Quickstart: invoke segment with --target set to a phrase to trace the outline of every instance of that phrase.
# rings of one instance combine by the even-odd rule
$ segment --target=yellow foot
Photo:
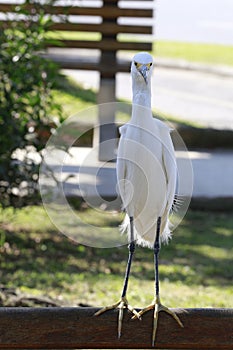
[[[156,331],[157,331],[158,317],[159,312],[163,311],[167,313],[173,317],[182,328],[184,327],[178,316],[175,313],[165,306],[162,305],[160,301],[160,298],[157,296],[151,305],[148,306],[139,312],[139,315],[140,317],[147,312],[154,309],[153,329],[152,338],[152,344],[153,348],[155,345]],[[135,316],[133,316],[133,319],[135,319]]]
[[[98,311],[93,315],[98,316],[107,311],[113,309],[119,309],[118,324],[118,338],[122,337],[121,336],[122,325],[123,317],[123,310],[126,309],[127,309],[134,314],[133,318],[136,318],[141,319],[139,313],[130,305],[129,305],[127,300],[126,297],[121,297],[121,298],[117,303],[110,306],[107,306]]]

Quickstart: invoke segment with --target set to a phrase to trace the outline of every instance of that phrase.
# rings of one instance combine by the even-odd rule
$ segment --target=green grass
[[[54,95],[55,102],[62,106],[63,113],[65,118],[72,116],[92,106],[96,105],[96,92],[90,89],[86,89],[75,81],[70,78],[60,75],[58,79],[57,85],[53,92],[53,97]],[[83,121],[89,124],[94,122],[94,120],[88,121],[84,114],[81,121]]]
[[[154,44],[153,53],[155,56],[167,58],[178,59],[182,59],[193,62],[200,62],[210,64],[219,64],[233,66],[233,46],[220,45],[210,44],[190,43],[169,41],[159,41]]]
[[[120,296],[127,257],[127,247],[104,249],[87,247],[74,243],[59,233],[51,223],[42,207],[28,207],[20,210],[2,210],[0,220],[1,253],[0,260],[1,267],[0,276],[1,283],[9,287],[17,287],[22,291],[37,295],[45,295],[62,300],[65,305],[75,305],[83,303],[95,306],[115,302]],[[168,246],[162,246],[160,261],[161,296],[164,303],[171,307],[233,307],[233,294],[232,287],[233,267],[232,263],[233,219],[231,213],[189,211],[186,217],[174,233],[173,239]],[[151,302],[153,297],[154,281],[153,252],[149,249],[138,247],[135,256],[129,286],[128,298],[131,304],[141,307]],[[119,214],[102,216],[101,220],[93,209],[83,209],[78,213],[84,221],[87,217],[97,225],[104,225],[108,219],[108,225],[117,227],[123,216]],[[77,226],[77,232],[81,232],[82,228]]]
[[[71,78],[60,75],[57,85],[53,92],[53,94],[56,103],[59,103],[62,107],[64,115],[64,119],[70,116],[77,115],[79,122],[89,125],[93,125],[97,123],[98,119],[98,114],[97,101],[96,91],[91,89],[87,89]],[[130,118],[131,108],[130,104],[126,101],[120,100],[121,104],[118,105],[118,109],[116,112],[116,122],[123,123],[127,122]],[[84,111],[91,107],[95,107],[88,114]]]
[[[97,41],[101,40],[101,34],[96,32],[91,33],[85,32],[77,32],[59,31],[51,31],[53,32],[48,32],[47,37],[48,39],[57,40],[80,40]]]

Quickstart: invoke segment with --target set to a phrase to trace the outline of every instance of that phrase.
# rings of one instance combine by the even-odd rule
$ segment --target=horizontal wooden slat
[[[123,8],[119,8],[115,6],[107,6],[104,8],[89,7],[61,6],[44,6],[45,11],[50,14],[74,15],[89,16],[99,16],[106,19],[107,18],[129,17],[152,18],[153,16],[153,10],[149,9],[141,9]],[[17,5],[16,3],[14,4],[0,4],[0,11],[5,12],[14,12]],[[25,7],[29,10],[35,7],[32,5],[28,5]]]
[[[130,50],[137,51],[151,51],[152,49],[152,44],[148,42],[121,42],[114,40],[106,40],[104,39],[100,41],[73,40],[59,40],[60,44],[54,45],[52,44],[47,46],[50,47],[73,48],[88,49],[98,49],[104,51]]]
[[[6,3],[0,3],[0,11],[3,12],[15,12],[15,7],[18,6],[20,5],[17,3],[10,3],[12,4]]]
[[[150,26],[142,26],[124,25],[120,25],[112,23],[90,24],[86,24],[66,23],[56,23],[51,26],[51,29],[57,30],[70,31],[92,32],[99,32],[103,34],[116,34],[120,33],[137,34],[152,34],[152,27]]]
[[[95,308],[0,308],[0,349],[99,349],[112,349],[110,348],[125,349],[135,348],[142,349],[147,349],[151,348],[151,338],[153,313],[149,312],[143,316],[142,321],[131,321],[131,315],[126,310],[124,317],[122,335],[120,339],[117,338],[117,311],[110,311],[98,317],[94,317]],[[161,312],[159,318],[155,348],[163,349],[210,349],[212,350],[233,349],[233,309],[175,309],[185,327],[181,329],[173,319],[165,313]]]
[[[153,10],[149,9],[141,9],[121,8],[116,7],[108,6],[110,7],[100,8],[91,8],[87,9],[81,7],[75,11],[77,15],[83,15],[100,16],[104,18],[112,18],[125,17],[129,17],[152,18],[153,16]]]
[[[101,62],[100,58],[95,57],[91,56],[87,57],[79,56],[72,56],[68,54],[65,55],[53,53],[50,53],[42,56],[52,59],[55,62],[59,64],[61,68],[68,69],[87,70],[98,71],[105,74],[105,76],[114,74],[118,72],[130,72],[130,67],[131,61],[127,60],[121,60],[117,59],[116,63],[110,62],[108,59],[108,64]]]
[[[55,23],[51,25],[50,29],[53,30],[69,31],[86,32],[100,32],[98,33],[104,34],[115,35],[119,33],[134,34],[152,34],[153,31],[151,26],[147,26],[139,25],[141,26],[127,25],[120,25],[113,23],[102,23],[98,24],[88,23]],[[5,20],[7,21],[1,21],[1,25],[5,26],[9,26],[12,21]],[[22,22],[24,21],[19,21]]]

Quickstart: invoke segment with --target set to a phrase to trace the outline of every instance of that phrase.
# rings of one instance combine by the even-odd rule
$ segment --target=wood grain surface
[[[0,308],[0,348],[5,349],[23,348],[26,349],[74,349],[115,348],[120,349],[134,348],[144,349],[151,348],[151,341],[152,321],[153,313],[149,312],[143,317],[142,321],[137,320],[131,321],[131,316],[126,310],[124,315],[122,336],[119,340],[117,337],[117,317],[118,315],[116,310],[107,312],[99,317],[95,317],[94,314],[98,309],[94,308],[58,308]],[[183,329],[179,327],[175,321],[168,315],[162,312],[159,317],[159,321],[155,348],[164,349],[233,349],[233,309],[175,309],[184,325]]]

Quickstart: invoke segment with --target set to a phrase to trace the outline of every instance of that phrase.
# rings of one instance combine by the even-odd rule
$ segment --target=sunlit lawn
[[[222,45],[212,44],[196,43],[192,43],[169,41],[159,41],[154,43],[154,47],[153,52],[155,56],[176,59],[182,59],[187,61],[204,63],[209,64],[217,64],[233,66],[233,46]]]
[[[1,212],[1,252],[0,261],[1,265],[0,276],[1,284],[11,287],[18,287],[21,291],[38,295],[46,295],[62,301],[64,305],[77,305],[81,303],[96,306],[114,302],[119,298],[121,291],[128,252],[126,246],[118,248],[104,249],[87,247],[74,243],[59,233],[51,223],[42,207],[29,207],[24,209],[13,211],[8,209]],[[233,307],[233,292],[232,288],[233,268],[232,260],[233,220],[231,213],[206,212],[190,211],[180,226],[176,229],[172,242],[167,246],[163,246],[160,255],[160,267],[161,295],[164,302],[171,307]],[[128,298],[133,305],[141,307],[151,302],[153,297],[154,281],[153,252],[149,249],[138,247],[135,255],[129,287]],[[78,214],[83,218],[92,217],[94,222],[99,224],[97,215],[93,209],[85,209]],[[111,225],[117,226],[122,216],[114,215]],[[77,232],[81,233],[81,229],[77,226]]]

